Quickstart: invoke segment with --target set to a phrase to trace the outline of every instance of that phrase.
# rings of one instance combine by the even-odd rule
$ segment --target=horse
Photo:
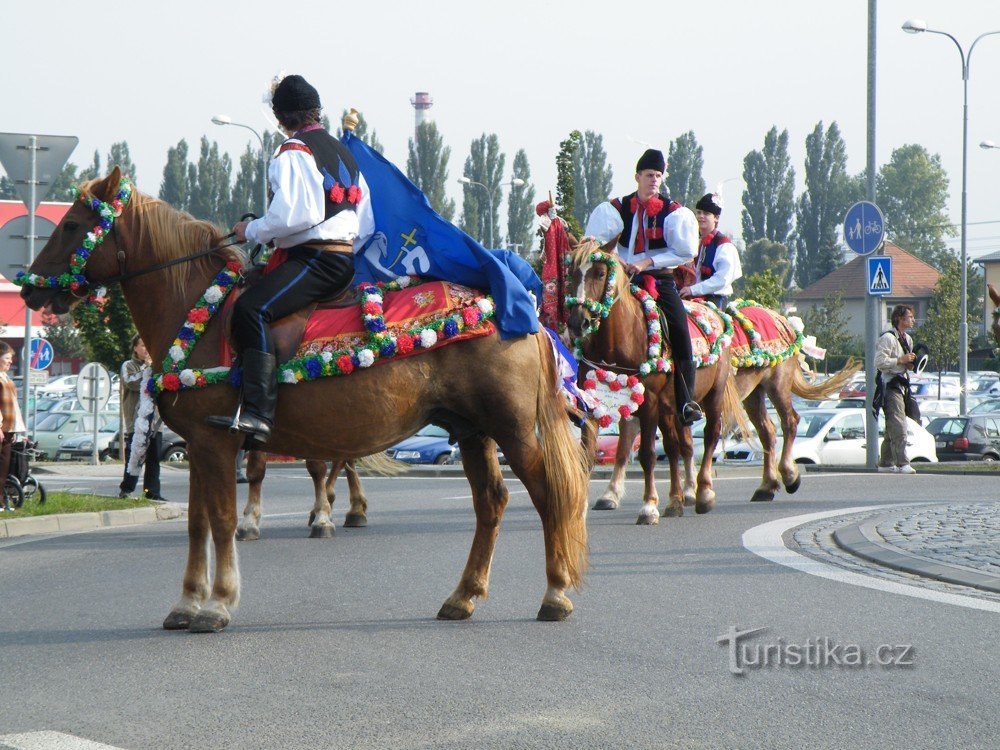
[[[995,340],[1000,344],[1000,293],[993,284],[987,284],[989,296],[994,305],[993,318],[991,330]]]
[[[604,252],[594,240],[582,242],[573,253],[568,273],[569,311],[567,329],[580,343],[583,363],[612,371],[637,372],[645,389],[645,397],[634,415],[641,432],[639,455],[644,477],[643,505],[636,523],[642,525],[657,524],[660,516],[654,473],[656,461],[655,443],[657,426],[663,434],[671,469],[669,499],[663,511],[664,516],[682,516],[684,502],[679,469],[681,434],[686,432],[690,442],[690,431],[678,429],[672,375],[654,370],[646,375],[640,369],[649,356],[646,317],[641,302],[631,293],[628,279],[614,253]],[[715,506],[715,496],[711,473],[713,453],[722,430],[723,417],[731,418],[740,408],[730,383],[729,349],[727,344],[720,347],[717,361],[698,368],[694,396],[702,404],[706,414],[705,451],[697,478],[696,513],[707,513]],[[634,433],[627,439],[619,437],[619,451],[632,445]],[[586,368],[581,367],[581,383]]]
[[[580,585],[587,563],[586,499],[588,488],[587,459],[571,432],[557,385],[556,363],[545,333],[502,339],[495,331],[408,357],[393,357],[343,376],[280,385],[274,430],[267,448],[279,453],[310,459],[346,460],[380,452],[430,422],[442,425],[457,437],[477,519],[468,560],[457,585],[438,611],[438,619],[455,620],[471,617],[477,598],[487,597],[490,565],[508,495],[497,460],[497,444],[526,489],[543,523],[546,586],[537,620],[564,620],[574,609],[566,590]],[[86,290],[109,280],[119,281],[134,321],[155,362],[163,362],[197,302],[207,300],[206,290],[219,290],[219,277],[242,267],[243,253],[221,245],[217,229],[135,189],[116,166],[107,177],[87,183],[23,278],[22,298],[33,309],[64,313],[85,296]],[[188,548],[180,598],[163,620],[164,629],[209,632],[226,628],[241,594],[235,543],[236,515],[234,462],[244,437],[215,430],[206,423],[207,416],[235,411],[237,389],[217,384],[182,388],[172,380],[177,389],[157,396],[162,419],[188,441],[190,460]],[[189,355],[187,366],[203,373],[218,365],[224,333],[219,315],[205,321],[202,336]],[[209,540],[215,551],[215,575],[209,579]]]

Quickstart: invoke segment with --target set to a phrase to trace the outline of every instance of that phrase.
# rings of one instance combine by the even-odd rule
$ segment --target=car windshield
[[[967,422],[965,418],[952,418],[940,417],[931,421],[927,427],[927,431],[936,437],[941,436],[960,436],[964,434]]]
[[[435,425],[428,425],[420,429],[416,434],[416,436],[427,437],[448,438],[449,436],[448,431]]]
[[[69,418],[69,414],[63,413],[49,414],[37,425],[36,430],[41,431],[58,431]]]
[[[968,411],[971,414],[1000,412],[1000,399],[990,399],[992,400],[984,401]]]
[[[798,437],[813,437],[817,435],[824,426],[833,417],[829,413],[815,412],[807,412],[800,414],[800,419],[797,430]]]

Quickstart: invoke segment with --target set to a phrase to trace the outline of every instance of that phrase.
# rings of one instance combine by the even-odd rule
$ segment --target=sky
[[[142,2],[103,5],[53,0],[41,4],[3,1],[5,74],[0,81],[0,132],[79,136],[80,142],[70,161],[84,166],[118,140],[129,142],[141,191],[157,194],[168,149],[184,137],[193,148],[205,134],[236,158],[254,138],[247,130],[212,125],[211,116],[222,113],[259,130],[272,126],[260,96],[278,71],[302,74],[319,89],[326,110],[335,121],[346,106],[361,110],[385,147],[385,155],[403,169],[415,118],[408,99],[421,90],[435,98],[430,112],[451,152],[449,189],[460,204],[459,176],[471,141],[484,133],[497,132],[510,171],[515,151],[525,148],[538,198],[555,189],[555,158],[561,141],[574,129],[602,133],[618,196],[634,190],[634,164],[647,144],[667,151],[670,140],[691,129],[704,149],[704,176],[710,189],[722,182],[725,207],[720,228],[739,237],[743,160],[773,125],[789,131],[798,192],[802,187],[806,137],[819,121],[838,123],[847,143],[849,173],[865,168],[868,0],[717,0],[711,3],[506,0],[502,3],[396,0],[283,4],[253,0]],[[978,34],[1000,29],[1000,1],[878,0],[876,154],[880,167],[898,146],[917,142],[940,157],[950,179],[949,213],[956,224],[960,221],[962,161],[962,72],[959,51],[946,36],[902,33],[900,26],[911,17],[954,35],[966,50]],[[1000,35],[982,39],[971,58],[969,87],[968,230],[970,258],[1000,249],[1000,151],[979,149],[981,140],[1000,141]]]

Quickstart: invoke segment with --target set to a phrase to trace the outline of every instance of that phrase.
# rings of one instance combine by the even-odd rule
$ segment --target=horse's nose
[[[582,333],[585,323],[585,317],[581,309],[577,307],[570,312],[567,322],[567,328],[575,336],[579,337]]]

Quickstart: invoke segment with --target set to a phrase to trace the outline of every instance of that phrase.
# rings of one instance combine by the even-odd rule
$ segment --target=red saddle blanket
[[[471,308],[475,308],[484,295],[479,291],[450,282],[433,281],[415,285],[399,291],[383,293],[383,304],[386,329],[397,336],[402,333],[413,335],[415,330],[428,327]],[[296,357],[325,352],[335,352],[363,347],[369,343],[370,335],[363,323],[360,305],[336,308],[321,308],[314,311],[307,321],[302,341],[296,353]],[[490,335],[497,330],[491,320],[483,320],[476,325],[467,325],[450,337],[438,336],[434,346],[398,353],[393,359],[420,353],[458,341]],[[462,316],[467,323],[471,318]],[[375,364],[388,360],[378,359]]]
[[[742,316],[748,320],[759,336],[756,346],[770,354],[777,355],[786,351],[797,339],[797,333],[783,316],[772,310],[758,306],[746,306],[737,309]],[[735,315],[733,321],[734,334],[731,349],[734,356],[748,356],[754,349],[745,326]],[[733,307],[731,303],[729,312],[732,313]]]
[[[685,305],[689,307],[687,317],[688,328],[692,346],[692,354],[699,362],[710,354],[713,342],[725,333],[725,324],[719,315],[713,310],[700,302],[692,301],[685,301]],[[669,343],[669,336],[664,330],[663,357],[669,359],[672,353]],[[706,334],[696,321],[695,316],[710,327],[711,334]]]

